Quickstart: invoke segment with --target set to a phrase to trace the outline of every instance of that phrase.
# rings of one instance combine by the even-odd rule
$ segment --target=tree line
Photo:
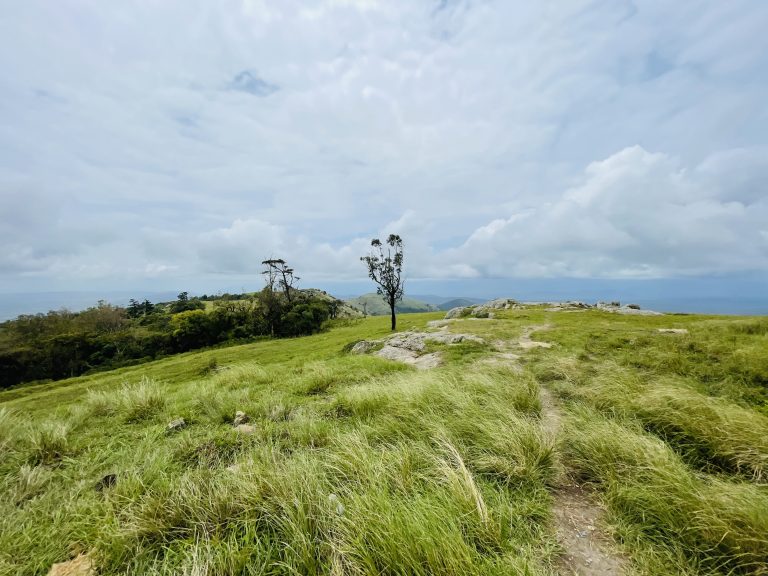
[[[161,303],[131,299],[125,308],[102,301],[82,312],[51,311],[46,314],[23,315],[0,324],[0,389],[30,381],[63,379],[91,372],[136,364],[173,354],[228,342],[235,342],[264,337],[289,337],[312,334],[326,328],[328,320],[335,318],[343,302],[329,296],[296,288],[300,279],[283,259],[271,258],[262,262],[265,286],[259,293],[215,296],[190,297],[188,292],[181,292],[173,302]],[[396,329],[395,303],[403,297],[403,243],[399,236],[391,234],[384,242],[373,238],[369,254],[360,258],[366,265],[369,277],[377,284],[377,291],[391,308],[391,329]]]
[[[157,304],[149,301],[131,300],[126,308],[102,301],[82,312],[52,311],[45,314],[23,315],[0,324],[0,389],[35,380],[55,380],[97,371],[141,363],[168,355],[228,342],[246,341],[264,337],[290,337],[311,334],[324,329],[328,321],[336,316],[341,304],[338,300],[296,288],[292,273],[285,264],[274,261],[266,266],[267,286],[256,294],[223,295],[207,306],[203,300],[182,291],[174,302]]]

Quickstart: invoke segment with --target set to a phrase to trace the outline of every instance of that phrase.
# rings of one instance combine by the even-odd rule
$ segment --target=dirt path
[[[627,560],[617,553],[611,539],[602,527],[603,509],[595,503],[593,497],[581,487],[568,480],[562,462],[555,462],[558,469],[553,508],[556,534],[563,551],[557,566],[558,573],[562,576],[599,576],[622,575],[627,572]],[[562,425],[562,416],[555,398],[549,390],[542,387],[540,391],[542,425],[547,434],[556,439],[560,433]],[[537,325],[524,328],[519,340],[512,345],[525,351],[537,348],[551,348],[553,344],[532,340],[531,335],[536,331],[549,329],[552,325]],[[505,347],[501,347],[499,357],[503,357]]]

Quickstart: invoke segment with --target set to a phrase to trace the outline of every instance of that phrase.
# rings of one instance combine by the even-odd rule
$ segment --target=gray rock
[[[472,334],[462,334],[442,333],[424,334],[424,340],[447,344],[457,344],[463,342],[473,342],[481,344],[485,342],[482,338]]]
[[[364,340],[355,344],[351,349],[351,353],[356,354],[366,354],[372,350],[381,343],[377,341],[368,341]]]
[[[425,338],[426,334],[409,332],[403,332],[405,333],[398,334],[386,340],[388,346],[400,348],[417,352],[423,352],[425,348]]]
[[[413,351],[408,349],[389,345],[386,345],[378,351],[376,355],[383,358],[395,361],[410,363],[417,358],[418,354]]]
[[[446,313],[445,318],[446,320],[459,318],[462,314],[465,309],[465,307],[456,307],[451,309]]]
[[[518,306],[518,302],[516,300],[508,298],[500,298],[491,300],[482,304],[481,307],[488,309],[510,309]]]
[[[237,411],[234,418],[233,423],[234,426],[238,426],[242,424],[246,423],[249,421],[249,417],[245,413],[241,411]]]
[[[182,429],[186,427],[186,421],[182,418],[172,420],[167,426],[166,429],[167,432],[173,432]]]

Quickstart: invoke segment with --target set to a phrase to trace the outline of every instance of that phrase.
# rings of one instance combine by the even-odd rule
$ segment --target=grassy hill
[[[447,311],[457,307],[465,307],[479,304],[483,302],[483,299],[461,298],[457,298],[441,303],[436,307],[440,310]]]
[[[76,558],[97,567],[100,574],[564,574],[578,563],[578,542],[593,542],[589,565],[614,562],[629,574],[767,574],[768,565],[768,319],[694,316],[621,316],[600,311],[551,312],[535,307],[523,310],[500,310],[494,320],[464,319],[448,324],[447,333],[474,333],[487,343],[429,344],[423,352],[443,354],[441,367],[423,371],[370,354],[350,354],[351,343],[387,337],[388,318],[346,319],[326,333],[183,354],[111,372],[0,392],[0,574],[46,574],[53,563]],[[443,313],[403,315],[399,327],[422,331]],[[248,414],[246,428],[232,426],[236,411]],[[180,417],[186,425],[170,432],[166,425]]]
[[[346,303],[358,310],[362,311],[365,310],[367,314],[373,316],[390,314],[390,310],[383,298],[379,295],[374,293],[369,293],[346,301]],[[430,304],[408,297],[404,297],[396,306],[397,313],[411,313],[435,311],[437,308]]]

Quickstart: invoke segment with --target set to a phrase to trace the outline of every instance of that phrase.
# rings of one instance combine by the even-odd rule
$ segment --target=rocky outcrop
[[[369,341],[364,340],[357,342],[351,349],[352,354],[366,354],[377,348],[381,346],[381,341]]]
[[[465,342],[472,342],[480,344],[486,342],[481,338],[471,334],[456,334],[445,331],[427,333],[417,332],[403,332],[383,339],[357,342],[350,351],[355,354],[366,354],[376,350],[376,356],[413,365],[418,368],[433,368],[440,364],[440,352],[426,353],[427,342],[434,342],[449,345],[453,345]]]
[[[517,309],[522,307],[517,301],[509,298],[498,298],[479,305],[474,305],[470,306],[453,308],[447,312],[445,318],[446,320],[466,317],[471,318],[494,318],[494,310],[511,309]]]
[[[622,306],[620,302],[614,301],[609,303],[603,302],[598,302],[594,305],[579,301],[568,301],[556,303],[548,303],[547,311],[553,312],[595,310],[626,315],[630,315],[653,316],[662,315],[662,313],[650,310],[642,310],[638,304],[630,304]]]

